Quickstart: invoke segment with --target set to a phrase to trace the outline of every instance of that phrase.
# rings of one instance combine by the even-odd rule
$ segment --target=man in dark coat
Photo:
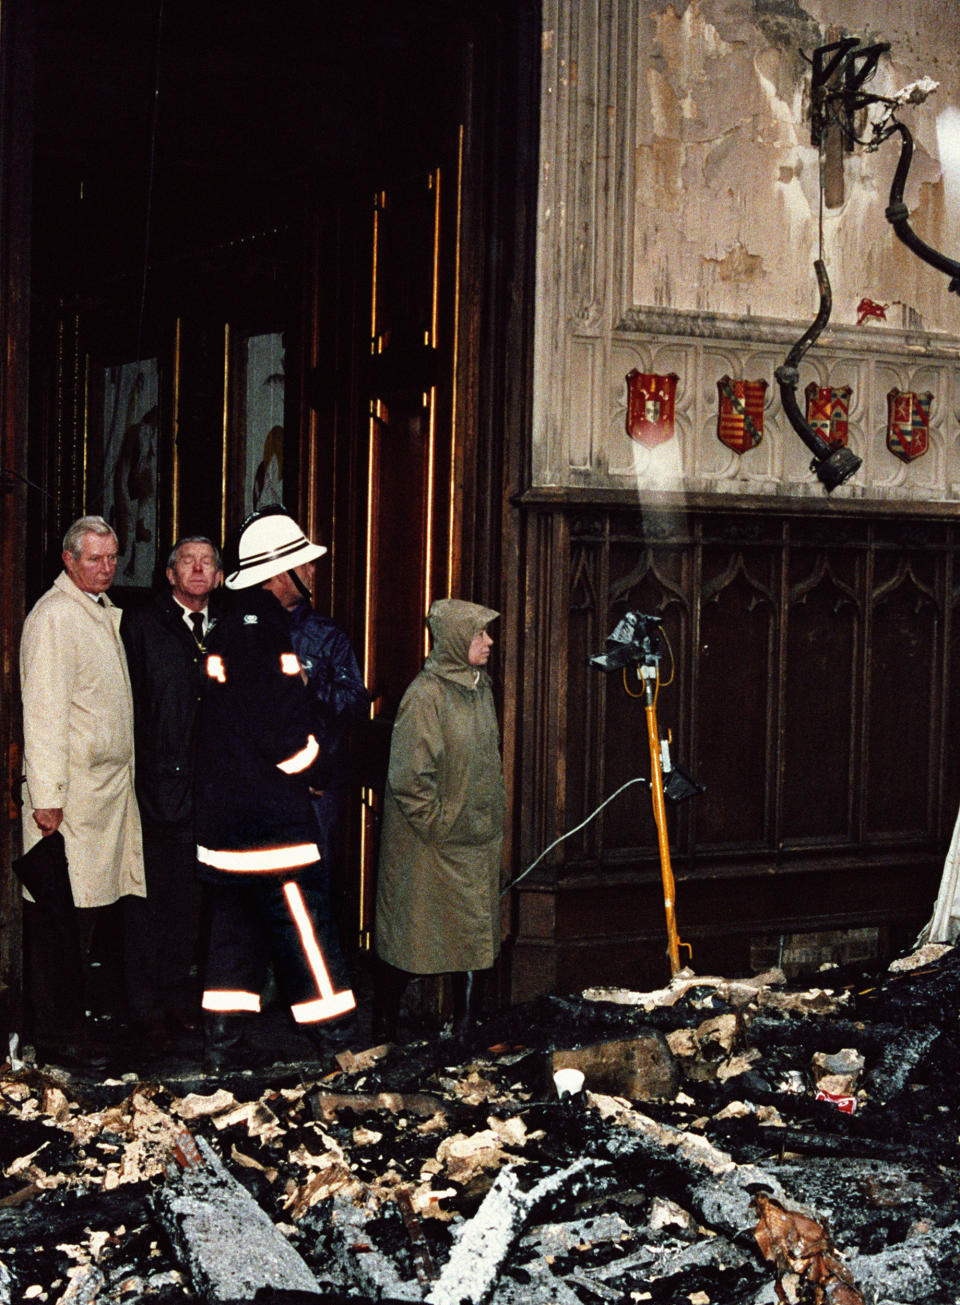
[[[320,552],[285,513],[253,518],[240,533],[237,568],[225,582],[237,595],[210,639],[198,754],[197,855],[211,894],[211,925],[203,992],[207,1064],[215,1070],[242,1056],[244,1015],[258,1011],[269,961],[296,1023],[320,1051],[342,1045],[355,1028],[354,997],[324,946],[323,912],[327,894],[319,844],[320,834],[311,802],[320,748],[313,729],[305,678],[292,645],[289,622],[281,602],[262,587],[275,574],[313,560]]]
[[[126,953],[128,967],[137,981],[129,983],[130,1016],[137,1037],[148,1046],[156,1046],[174,1032],[199,1025],[199,989],[196,977],[201,913],[201,894],[195,854],[194,801],[195,758],[201,693],[204,680],[205,640],[215,621],[215,592],[222,581],[220,550],[205,536],[190,536],[176,542],[165,570],[170,589],[143,606],[125,611],[120,625],[133,689],[136,760],[135,788],[143,826],[147,897],[127,921]]]

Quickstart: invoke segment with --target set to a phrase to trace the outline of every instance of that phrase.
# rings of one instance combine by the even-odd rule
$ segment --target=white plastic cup
[[[554,1073],[553,1079],[559,1098],[562,1102],[565,1097],[576,1096],[582,1089],[584,1085],[584,1073],[580,1070],[572,1067],[560,1069]]]

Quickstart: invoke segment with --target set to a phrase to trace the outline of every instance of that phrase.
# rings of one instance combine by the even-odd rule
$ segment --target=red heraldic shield
[[[759,445],[763,439],[764,405],[767,380],[754,381],[734,380],[725,375],[717,382],[719,402],[718,425],[717,435],[720,442],[739,455]]]
[[[628,389],[626,431],[630,438],[650,449],[674,437],[675,400],[678,377],[674,372],[664,375],[641,373],[634,368],[626,377]]]
[[[812,381],[805,389],[807,422],[831,447],[846,446],[848,442],[849,428],[849,403],[852,392],[851,386],[835,387],[821,386]]]
[[[897,457],[906,462],[910,462],[926,453],[929,446],[929,420],[933,395],[929,391],[921,394],[900,391],[895,387],[887,396],[888,408],[887,448]]]

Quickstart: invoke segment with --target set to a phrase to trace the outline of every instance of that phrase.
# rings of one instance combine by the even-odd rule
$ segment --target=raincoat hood
[[[449,598],[434,601],[427,615],[433,642],[433,646],[423,668],[469,686],[478,683],[480,668],[470,665],[468,658],[469,649],[474,636],[482,631],[500,615],[497,611],[464,600]]]

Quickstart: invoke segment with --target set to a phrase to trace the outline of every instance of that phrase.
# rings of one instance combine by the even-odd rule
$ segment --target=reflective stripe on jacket
[[[205,879],[244,873],[287,874],[321,859],[309,793],[319,749],[311,727],[309,701],[292,647],[286,613],[276,597],[263,589],[237,591],[228,610],[211,633],[199,733],[196,802],[198,856]]]

